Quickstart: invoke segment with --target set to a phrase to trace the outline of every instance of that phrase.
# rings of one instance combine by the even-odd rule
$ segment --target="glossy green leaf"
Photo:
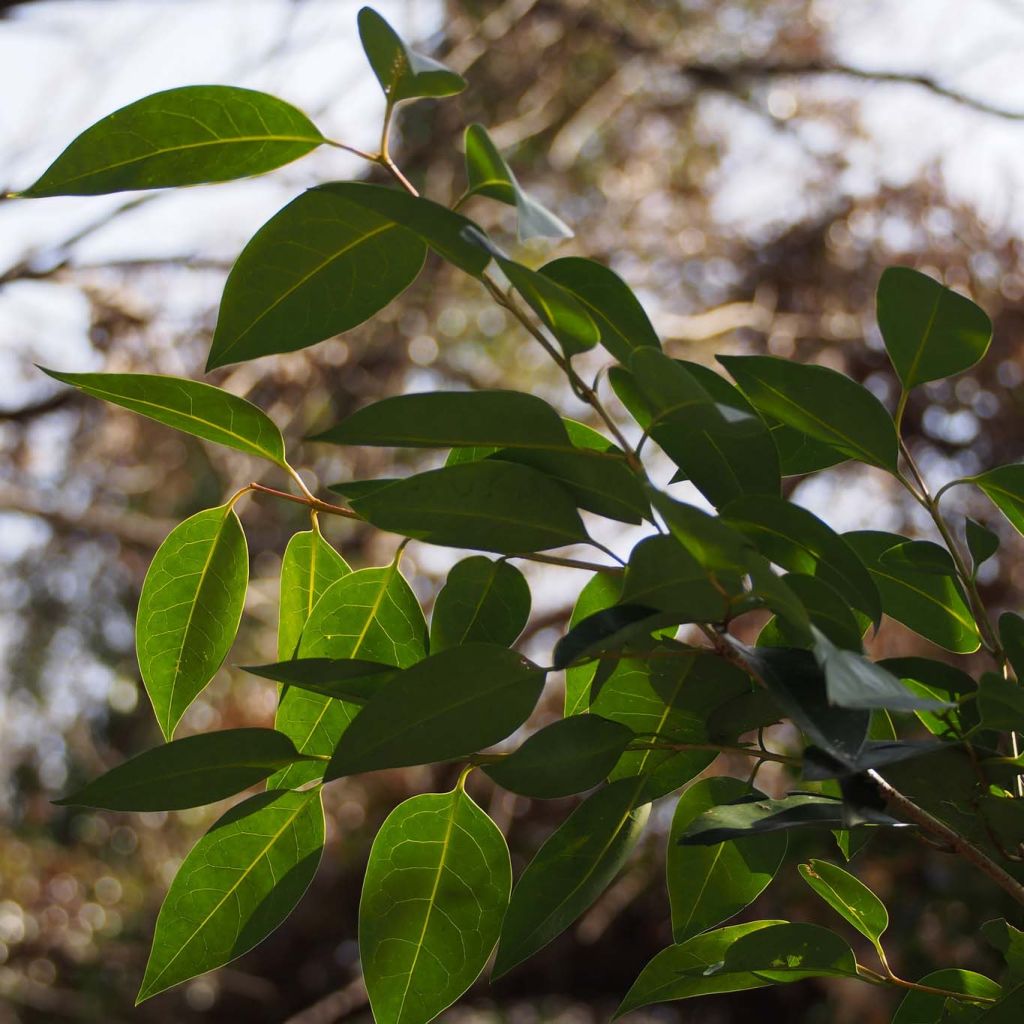
[[[496,763],[484,766],[484,770],[496,783],[509,791],[533,798],[550,799],[568,796],[590,789],[605,780],[634,736],[632,730],[618,723],[594,714],[581,714],[557,721],[529,737],[522,746]]]
[[[503,925],[492,978],[500,977],[553,940],[599,897],[621,868],[637,841],[648,817],[649,807],[635,808],[640,782],[636,779],[622,779],[597,791],[586,799],[546,841],[528,865],[515,886]]]
[[[696,936],[680,944],[671,946],[657,954],[645,967],[616,1011],[614,1020],[631,1011],[650,1004],[691,998],[697,996],[739,991],[767,986],[771,983],[755,974],[723,973],[714,969],[722,964],[729,948],[745,935],[786,922],[767,920],[732,925]]]
[[[844,539],[808,510],[777,497],[759,496],[737,499],[721,509],[724,520],[751,539],[771,561],[791,571],[818,576],[833,587],[855,607],[876,622],[881,618],[882,604],[876,585],[861,559]]]
[[[266,459],[280,466],[285,466],[284,441],[279,429],[263,412],[250,402],[208,384],[169,376],[141,374],[87,373],[78,374],[64,373],[43,368],[43,372],[86,393],[196,436]]]
[[[888,412],[873,394],[846,376],[823,366],[801,364],[769,356],[720,356],[719,360],[727,369],[747,397],[758,410],[852,458],[896,473],[898,468],[898,444],[894,424]]]
[[[1018,684],[989,673],[982,677],[979,685],[977,698],[979,714],[983,728],[999,731],[1024,731],[1024,687]]]
[[[921,711],[917,712],[917,717],[932,734],[945,736],[958,726],[963,733],[977,723],[976,700],[961,701],[961,698],[976,693],[977,685],[973,678],[962,670],[943,662],[917,657],[883,659],[879,664],[901,680],[905,686],[922,696],[932,697],[941,702],[960,703],[956,709],[937,714]]]
[[[616,604],[621,594],[623,576],[620,572],[595,573],[579,593],[568,624],[570,632],[585,619],[599,611],[605,610]],[[591,685],[604,666],[598,661],[591,661],[586,663],[565,668],[565,688],[564,713],[566,717],[584,712],[588,709],[591,695]]]
[[[660,342],[641,304],[626,283],[610,269],[592,260],[580,257],[566,257],[546,263],[539,272],[569,291],[587,311],[599,330],[601,344],[616,359],[627,363],[633,350],[642,346],[660,348]]]
[[[889,267],[882,273],[877,292],[878,323],[890,358],[904,387],[908,390],[918,384],[955,375],[974,365],[983,358],[991,342],[992,324],[986,313],[973,302],[925,274],[908,267]]]
[[[318,528],[294,534],[289,541],[282,559],[280,582],[278,642],[278,658],[285,659],[292,657],[296,652],[303,628],[316,603],[328,587],[352,571],[344,559],[322,536]]]
[[[468,193],[486,196],[515,207],[517,211],[518,233],[521,240],[537,237],[568,238],[574,233],[567,225],[533,198],[521,187],[512,171],[482,125],[473,124],[467,127],[465,134],[465,147]]]
[[[846,941],[829,930],[814,924],[777,924],[750,933],[738,939],[728,949],[718,974],[754,973],[774,983],[787,983],[813,977],[857,977],[855,956]]]
[[[579,621],[556,645],[553,653],[552,664],[556,670],[566,669],[578,662],[598,657],[602,652],[620,650],[635,643],[642,643],[654,633],[672,624],[673,616],[644,606],[628,604],[619,604],[596,612]]]
[[[487,460],[446,467],[391,482],[351,501],[352,509],[376,527],[435,544],[505,553],[532,552],[588,541],[588,537],[574,504],[564,489],[534,469],[502,461]]]
[[[670,358],[652,347],[640,347],[631,355],[630,368],[640,393],[648,405],[652,416],[648,429],[652,437],[695,485],[712,503],[719,506],[743,495],[779,495],[780,479],[777,453],[764,422],[755,414],[717,403],[685,364]]]
[[[435,602],[430,625],[430,649],[432,653],[471,642],[483,642],[509,647],[516,640],[528,621],[531,605],[531,595],[526,579],[518,569],[503,560],[493,561],[482,556],[475,556],[461,561],[452,568]]]
[[[353,571],[329,587],[316,603],[303,630],[298,652],[301,658],[357,659],[403,668],[416,663],[426,655],[427,630],[421,609],[409,586],[395,565]],[[290,736],[302,753],[331,756],[341,736],[362,705],[291,686],[281,698],[274,727]],[[320,777],[323,768],[305,763],[291,766],[272,780],[278,787],[293,787]]]
[[[766,799],[753,795],[745,799],[711,807],[692,820],[676,841],[683,845],[713,846],[730,840],[747,838],[756,834],[810,827],[825,828],[845,827],[850,824],[841,801],[815,794],[799,793],[776,799]]]
[[[546,673],[517,653],[493,644],[469,643],[430,656],[383,685],[346,730],[327,768],[326,780],[356,773],[455,759],[494,745],[515,731],[532,713],[542,690]]]
[[[197,513],[176,527],[160,546],[148,570],[141,593],[136,622],[136,645],[140,671],[164,737],[169,740],[184,712],[214,676],[233,643],[241,617],[248,581],[248,550],[239,520],[228,504]]]
[[[1017,985],[1024,981],[1024,933],[1003,918],[985,922],[980,929],[981,933],[990,944],[1000,952],[1006,963],[1006,976],[1003,984]]]
[[[835,588],[818,577],[799,573],[789,573],[782,577],[787,586],[806,608],[812,624],[837,646],[853,651],[861,651],[864,628],[846,600]],[[792,629],[785,620],[774,617],[764,626],[757,639],[757,646],[785,646],[798,647],[802,645],[800,634]]]
[[[877,531],[858,531],[843,535],[872,575],[882,600],[883,611],[934,643],[957,653],[971,653],[980,646],[980,638],[972,613],[956,580],[912,567],[883,562],[883,553],[907,539],[898,535]]]
[[[57,803],[127,811],[151,811],[174,810],[212,803],[243,791],[284,766],[303,759],[289,738],[273,730],[260,728],[241,728],[191,736],[142,753],[106,773]]]
[[[999,617],[998,624],[999,637],[1015,675],[1019,681],[1024,681],[1024,618],[1014,612],[1005,612]]]
[[[992,999],[998,998],[1001,992],[1000,986],[986,977],[973,971],[954,969],[944,969],[930,973],[919,980],[920,985]],[[911,990],[902,1000],[892,1020],[892,1024],[943,1024],[946,998],[939,994]]]
[[[713,582],[703,567],[674,537],[658,535],[642,539],[631,552],[624,580],[621,600],[626,604],[641,605],[674,615],[679,622],[721,622],[727,618],[730,606],[728,593],[722,591],[731,586],[737,596],[742,592],[739,579]]]
[[[487,816],[460,787],[451,793],[417,795],[399,805],[382,824],[369,854],[359,910],[359,948],[364,980],[376,1024],[426,1024],[457,999],[478,978],[498,938],[511,887],[511,868],[504,836]]]
[[[1019,533],[1024,534],[1024,464],[1013,464],[996,468],[970,478],[990,499],[1000,510]]]
[[[253,796],[222,816],[187,855],[170,887],[157,920],[152,949],[139,995],[138,1003],[192,977],[224,965],[259,943],[287,917],[310,883],[318,865],[324,841],[324,822],[318,788],[301,792],[272,791]]]
[[[467,83],[461,76],[434,60],[410,49],[380,14],[368,7],[363,7],[358,14],[358,30],[364,51],[389,103],[422,97],[441,98],[464,91]]]
[[[901,741],[892,739],[880,740],[868,739],[855,757],[848,760],[841,760],[815,746],[807,746],[803,753],[802,778],[806,781],[817,781],[848,778],[872,769],[878,769],[913,759],[926,757],[945,751],[946,743],[924,740]]]
[[[830,703],[845,708],[880,708],[899,711],[936,711],[956,706],[952,703],[920,695],[904,686],[901,681],[882,666],[869,660],[858,652],[837,648],[821,631],[816,631],[814,653],[825,676],[827,696]]]
[[[931,541],[914,540],[902,542],[883,552],[879,559],[880,564],[887,567],[909,569],[913,571],[956,577],[957,572],[955,564],[947,549]]]
[[[996,553],[1000,544],[998,535],[970,517],[965,518],[965,531],[967,546],[972,558],[975,573],[979,567]]]
[[[288,103],[265,93],[220,84],[175,88],[148,96],[108,115],[77,137],[33,185],[20,194],[26,197],[89,195],[225,181],[260,174],[295,160],[319,146],[325,139],[306,116]]]
[[[301,349],[361,324],[393,300],[417,277],[425,257],[426,247],[413,232],[347,198],[320,188],[301,194],[269,220],[246,245],[227,278],[207,366],[208,370],[261,356]]]
[[[821,860],[813,859],[807,864],[800,864],[799,869],[802,878],[825,902],[877,947],[889,923],[888,912],[879,898],[857,878],[836,865]]]
[[[751,791],[741,780],[722,776],[699,780],[686,790],[676,806],[666,853],[666,871],[674,940],[679,943],[728,919],[750,904],[769,884],[782,864],[788,845],[786,834],[767,833],[711,846],[682,846],[677,841],[695,817],[712,807],[738,798]]]
[[[246,666],[245,671],[261,677],[327,697],[356,704],[365,704],[382,685],[402,670],[395,666],[361,659],[309,658],[294,658],[289,660],[258,666]]]

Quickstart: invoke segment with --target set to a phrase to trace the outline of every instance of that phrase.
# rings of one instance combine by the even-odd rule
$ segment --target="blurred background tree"
[[[1024,2],[984,1],[903,0],[391,0],[381,12],[472,82],[463,98],[418,106],[398,123],[401,166],[432,198],[450,202],[462,192],[461,128],[481,120],[529,188],[578,231],[560,250],[606,261],[641,294],[671,354],[711,363],[715,352],[765,352],[845,368],[891,404],[896,396],[873,319],[873,290],[884,265],[910,263],[971,294],[995,319],[994,352],[981,369],[916,391],[906,421],[917,460],[934,482],[1021,458],[1024,268],[1021,264]],[[329,848],[316,883],[284,930],[230,967],[131,1011],[153,919],[178,860],[218,810],[119,816],[51,806],[53,797],[159,740],[133,661],[133,614],[147,561],[172,524],[265,471],[251,462],[57,388],[32,365],[201,375],[223,278],[246,237],[294,193],[320,180],[365,174],[349,156],[328,151],[257,181],[130,197],[0,205],[0,1024],[61,1021],[246,1022],[369,1020],[354,938],[362,865],[377,825],[400,798],[435,781],[407,771],[347,780],[329,790]],[[266,89],[305,107],[332,136],[372,148],[381,104],[355,39],[355,0],[55,3],[0,3],[0,187],[26,185],[75,133],[114,108],[159,88],[212,80]],[[518,387],[545,395],[570,415],[584,415],[547,363],[476,285],[435,262],[400,301],[366,327],[306,351],[217,372],[216,382],[264,407],[294,443],[363,404],[391,393],[470,385]],[[569,933],[489,991],[473,991],[444,1018],[453,1021],[604,1021],[641,966],[671,938],[660,891],[668,808],[661,809],[637,861]],[[908,839],[867,847],[857,870],[890,904],[901,972],[914,977],[940,961],[981,970],[993,968],[976,926],[1000,911],[999,897],[953,863]],[[242,633],[229,663],[188,714],[181,732],[271,722],[276,691],[232,666],[273,658],[276,616],[275,569],[290,532],[305,526],[302,510],[251,499],[244,511],[254,570]],[[639,1012],[633,1020],[885,1021],[891,996],[862,986],[804,984]],[[795,497],[842,529],[873,527],[929,535],[928,527],[880,472],[841,466],[808,486],[790,480]],[[517,869],[570,807],[496,794],[478,780],[476,793],[508,833]],[[319,482],[407,471],[385,451],[305,446],[299,457]],[[569,612],[558,572],[535,572],[530,648],[548,652]],[[1010,535],[981,575],[990,608],[1021,608],[1021,540]],[[816,921],[824,914],[788,868],[749,913]],[[404,564],[427,605],[455,554],[414,544]],[[387,537],[331,522],[331,538],[355,566],[390,557]],[[927,643],[890,624],[876,655],[919,652]],[[467,211],[501,234],[512,212],[476,199]],[[794,842],[790,857],[838,854],[818,836]],[[519,255],[539,264],[550,248],[535,242]],[[997,525],[983,504],[959,509]]]

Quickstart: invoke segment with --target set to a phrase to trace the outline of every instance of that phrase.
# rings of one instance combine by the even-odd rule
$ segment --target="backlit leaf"
[[[618,572],[595,573],[581,590],[574,606],[569,622],[569,632],[592,614],[608,609],[618,601],[622,586],[622,574]],[[599,671],[613,667],[613,663],[603,664],[597,660],[565,668],[565,689],[564,712],[566,717],[586,711],[589,705],[591,685]]]
[[[857,977],[856,964],[853,952],[843,939],[826,928],[808,924],[778,924],[752,932],[740,938],[728,949],[718,974],[754,973],[776,983],[787,983],[813,977]]]
[[[384,683],[402,670],[392,665],[358,659],[310,658],[294,658],[272,664],[244,667],[247,672],[316,694],[356,704],[365,704]]]
[[[972,971],[956,969],[944,969],[929,973],[918,981],[919,985],[994,999],[1001,994],[1001,987],[985,976]],[[943,1022],[946,997],[940,994],[920,991],[910,991],[903,999],[892,1020],[892,1024],[939,1024]]]
[[[518,637],[528,620],[531,604],[530,590],[525,578],[519,570],[504,561],[493,561],[482,556],[475,556],[461,561],[452,568],[435,602],[430,625],[430,649],[432,653],[471,642],[481,642],[510,646]]]
[[[975,483],[1003,513],[1018,532],[1024,535],[1024,464],[1013,464],[996,468],[969,479]]]
[[[832,908],[878,948],[881,937],[888,927],[889,921],[888,912],[879,898],[858,879],[842,868],[822,860],[812,860],[807,864],[801,864],[798,868],[804,881]]]

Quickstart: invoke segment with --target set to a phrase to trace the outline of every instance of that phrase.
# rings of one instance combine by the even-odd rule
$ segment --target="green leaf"
[[[363,7],[358,14],[358,29],[364,51],[389,103],[422,97],[440,98],[462,92],[468,84],[461,76],[434,60],[410,49],[380,14],[368,7]]]
[[[640,394],[649,406],[652,418],[648,429],[652,437],[695,485],[712,503],[719,506],[743,495],[779,495],[780,479],[777,452],[764,423],[756,414],[717,403],[685,364],[670,358],[652,347],[640,347],[631,356],[630,367]]]
[[[498,978],[545,946],[564,930],[599,897],[621,868],[637,841],[648,817],[649,806],[634,807],[641,782],[637,779],[622,779],[597,791],[586,799],[546,841],[528,865],[515,886],[502,928],[501,937],[491,979]]]
[[[325,141],[317,128],[302,112],[273,95],[220,84],[169,89],[141,99],[108,115],[78,136],[22,196],[90,195],[226,181],[264,173],[307,154]]]
[[[890,358],[904,387],[908,390],[918,384],[955,375],[980,362],[988,349],[992,334],[992,324],[985,312],[972,301],[944,286],[929,276],[907,267],[890,267],[883,272],[877,290],[877,312],[879,326]]]
[[[544,685],[545,672],[514,651],[492,644],[470,643],[433,654],[382,686],[348,728],[329,763],[325,778],[329,780],[349,774],[449,760],[468,755],[499,742],[518,728],[533,711]]]
[[[957,573],[955,564],[947,549],[938,544],[929,541],[913,540],[897,544],[883,552],[878,562],[885,567],[910,569],[912,571],[955,577]]]
[[[512,171],[481,124],[473,124],[467,127],[465,134],[465,147],[468,193],[489,197],[517,208],[518,233],[521,240],[537,237],[567,238],[573,235],[571,228],[529,195],[519,184]]]
[[[660,342],[642,306],[628,285],[610,269],[592,260],[580,257],[566,257],[549,262],[541,268],[540,273],[554,281],[570,293],[587,311],[599,330],[600,342],[611,355],[622,362],[627,362],[634,349],[644,346],[660,348]]]
[[[261,677],[327,697],[355,704],[365,704],[381,686],[402,670],[392,665],[359,659],[307,658],[294,658],[289,660],[258,666],[246,666],[245,671]]]
[[[301,792],[272,791],[253,796],[221,816],[184,860],[170,887],[157,920],[152,949],[137,1002],[141,1002],[174,985],[225,964],[255,946],[283,922],[307,888],[319,863],[324,841],[324,822],[318,788]]]
[[[783,577],[785,583],[807,610],[812,624],[837,646],[854,651],[861,651],[864,629],[846,599],[838,593],[836,589],[818,577],[797,573],[789,573]],[[784,646],[798,647],[802,645],[801,635],[784,620],[774,616],[764,627],[757,638],[757,646]]]
[[[76,792],[55,803],[127,811],[151,811],[174,810],[208,804],[236,794],[262,780],[284,766],[303,759],[289,738],[273,730],[258,728],[239,728],[187,737],[147,751],[114,768]]]
[[[425,246],[415,234],[352,200],[323,189],[304,192],[270,219],[245,246],[227,279],[206,370],[266,355],[299,350],[356,326],[386,306],[418,276],[425,257]]]
[[[531,595],[526,579],[519,570],[504,561],[492,561],[482,556],[474,556],[461,561],[452,568],[435,602],[430,626],[430,649],[432,653],[471,642],[483,642],[506,646],[513,644],[528,622],[531,605]]]
[[[987,977],[972,971],[953,969],[945,969],[932,972],[920,979],[918,984],[936,988],[994,999],[1001,994],[1001,987]],[[944,1017],[946,997],[928,992],[911,991],[904,997],[892,1020],[892,1024],[940,1024]]]
[[[442,205],[420,196],[415,196],[404,190],[357,181],[325,183],[314,190],[351,202],[366,210],[381,216],[419,236],[421,240],[446,260],[469,274],[479,277],[490,262],[490,253],[470,237],[483,235],[481,229],[474,222]]]
[[[1018,681],[1024,681],[1024,618],[1014,612],[1005,612],[999,617],[998,626],[1000,641],[1006,653],[1011,666]]]
[[[961,670],[942,662],[918,657],[884,659],[878,664],[899,678],[906,686],[922,696],[932,697],[941,702],[958,703],[958,707],[939,716],[929,712],[917,712],[917,717],[933,735],[947,736],[952,728],[965,732],[977,724],[976,700],[961,701],[963,697],[974,694],[978,688],[973,678]]]
[[[359,949],[365,983],[376,1024],[426,1024],[454,1002],[478,978],[498,938],[511,887],[511,868],[507,846],[499,829],[460,787],[451,793],[417,795],[399,805],[384,822],[373,843],[367,865],[359,911]]]
[[[814,924],[774,924],[741,937],[727,949],[723,964],[716,973],[729,974],[753,973],[775,983],[788,983],[814,977],[857,977],[855,956],[846,941],[829,930]]]
[[[686,790],[676,806],[666,853],[666,870],[674,940],[679,943],[728,919],[750,904],[768,886],[781,865],[787,851],[788,841],[786,834],[766,834],[727,842],[713,846],[680,846],[678,839],[697,815],[720,803],[726,803],[752,791],[741,780],[725,777],[714,777],[700,780]]]
[[[883,405],[866,389],[841,373],[822,366],[801,364],[769,356],[720,356],[719,360],[731,374],[747,397],[758,410],[854,459],[881,467],[893,473],[898,473],[898,443],[893,421]]]
[[[484,771],[499,785],[512,792],[533,798],[550,799],[572,795],[590,789],[605,780],[634,736],[632,730],[618,723],[594,714],[582,714],[554,722],[527,739],[523,745],[502,760],[484,767]]]
[[[294,534],[287,545],[282,561],[280,584],[278,643],[278,657],[283,660],[294,656],[304,627],[316,603],[329,586],[350,573],[351,569],[342,557],[321,535],[318,528]]]
[[[955,707],[953,703],[919,695],[904,686],[900,680],[880,665],[867,659],[857,652],[837,648],[821,631],[816,631],[814,654],[825,675],[827,695],[830,703],[846,708],[882,708],[901,711],[927,710],[934,711]]]
[[[241,526],[229,504],[197,513],[176,527],[160,546],[148,570],[141,593],[136,622],[136,644],[140,671],[164,737],[170,739],[184,712],[214,676],[233,643],[241,617],[248,581],[248,552]]]
[[[802,776],[805,781],[820,781],[830,779],[843,779],[858,775],[863,772],[941,753],[947,749],[947,743],[924,740],[899,741],[891,739],[881,740],[869,739],[855,758],[843,761],[815,746],[805,747],[803,758]]]
[[[672,624],[673,616],[644,606],[628,604],[619,604],[594,613],[579,621],[555,646],[552,663],[556,670],[566,669],[578,662],[594,658],[604,651],[619,650],[635,643],[642,643],[654,633]]]
[[[1019,533],[1024,534],[1024,464],[1013,464],[996,468],[976,476],[967,478],[976,484],[1000,510]]]
[[[876,948],[880,948],[880,938],[888,927],[889,919],[885,906],[872,891],[855,877],[836,865],[821,860],[813,859],[807,864],[800,864],[799,869],[802,878],[826,903],[870,941]]]
[[[980,928],[981,933],[990,944],[1002,954],[1007,966],[1004,984],[1016,985],[1024,981],[1024,932],[1000,918],[986,922]]]
[[[642,539],[632,551],[626,571],[621,600],[626,604],[641,605],[671,614],[680,622],[721,622],[727,618],[730,607],[728,589],[738,596],[742,593],[739,578],[712,582],[704,568],[674,537],[658,535]]]
[[[395,564],[352,572],[330,586],[317,601],[304,628],[297,653],[303,658],[357,659],[403,668],[418,662],[426,653],[427,628],[415,596]],[[330,756],[348,725],[358,712],[360,704],[335,699],[292,686],[281,698],[274,727],[291,737],[302,753]],[[294,787],[320,777],[321,767],[308,764],[293,765],[272,780],[279,788]]]
[[[722,518],[729,524],[749,537],[771,561],[793,572],[818,576],[845,597],[848,602],[875,622],[881,619],[882,605],[876,585],[861,559],[847,541],[806,509],[777,497],[759,496],[736,499],[722,509]]]
[[[729,948],[745,935],[786,922],[766,920],[737,924],[702,934],[661,951],[648,963],[630,989],[615,1014],[616,1019],[631,1011],[650,1004],[684,999],[702,995],[740,991],[768,986],[769,982],[755,974],[725,974],[714,970],[723,962]]]
[[[973,561],[973,567],[976,574],[979,567],[996,553],[1000,544],[998,535],[984,526],[969,517],[965,518],[965,526],[966,542]]]
[[[881,559],[885,552],[907,539],[898,535],[877,531],[857,531],[843,535],[872,575],[882,600],[883,611],[930,641],[956,653],[971,653],[980,646],[980,636],[969,606],[956,580],[930,572],[885,562]]]
[[[776,799],[765,799],[753,794],[748,798],[711,807],[692,820],[676,841],[682,845],[713,846],[730,840],[747,838],[757,834],[808,827],[821,828],[847,827],[850,823],[841,801],[816,794],[799,793]]]
[[[161,375],[97,373],[70,374],[42,368],[46,374],[85,393],[125,408],[190,434],[270,461],[282,467],[286,465],[283,437],[274,422],[252,403],[205,383]]]
[[[982,727],[998,731],[1024,731],[1024,689],[1018,684],[989,673],[982,677],[977,694],[978,710]]]
[[[568,624],[570,632],[585,619],[599,611],[607,610],[619,600],[622,587],[622,574],[618,572],[595,573],[581,591],[576,601]],[[566,717],[584,712],[588,709],[591,695],[591,686],[602,665],[596,660],[565,668],[565,689],[564,712]]]
[[[445,467],[391,482],[351,502],[353,510],[376,527],[435,544],[505,553],[531,552],[589,541],[575,506],[563,488],[534,469],[502,461],[486,460]]]

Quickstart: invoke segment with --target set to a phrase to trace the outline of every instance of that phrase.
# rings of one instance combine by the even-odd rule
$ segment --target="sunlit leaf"
[[[365,704],[383,684],[402,670],[392,665],[359,659],[331,658],[294,658],[285,661],[259,666],[246,666],[245,670],[255,675],[327,697],[356,704]]]
[[[842,938],[825,928],[808,924],[778,924],[752,932],[740,938],[727,949],[722,965],[716,973],[729,974],[754,973],[775,983],[787,983],[813,977],[857,977],[856,962],[852,950]]]
[[[831,907],[877,947],[881,937],[888,927],[889,921],[888,912],[879,898],[857,878],[841,868],[825,861],[813,859],[807,864],[801,864],[798,868],[804,881]]]
[[[1024,535],[1024,464],[1013,464],[996,468],[970,478],[990,499],[1002,512],[1018,532]]]
[[[1001,993],[1001,987],[988,978],[976,972],[958,969],[944,969],[929,973],[917,981],[918,985],[993,999],[998,998]],[[940,994],[923,991],[910,991],[904,998],[892,1019],[892,1024],[944,1024],[946,997]]]
[[[622,587],[622,573],[616,572],[594,574],[579,593],[568,624],[570,632],[585,619],[596,612],[606,610],[618,602]],[[566,717],[586,711],[589,706],[591,685],[600,670],[606,670],[614,667],[614,663],[602,663],[596,660],[565,668],[565,689],[564,712]],[[570,651],[569,661],[575,660]]]
[[[527,623],[531,605],[529,585],[520,571],[505,561],[493,561],[482,556],[475,556],[461,561],[452,568],[435,602],[430,624],[430,651],[434,653],[469,642],[483,642],[507,646],[513,643]]]

